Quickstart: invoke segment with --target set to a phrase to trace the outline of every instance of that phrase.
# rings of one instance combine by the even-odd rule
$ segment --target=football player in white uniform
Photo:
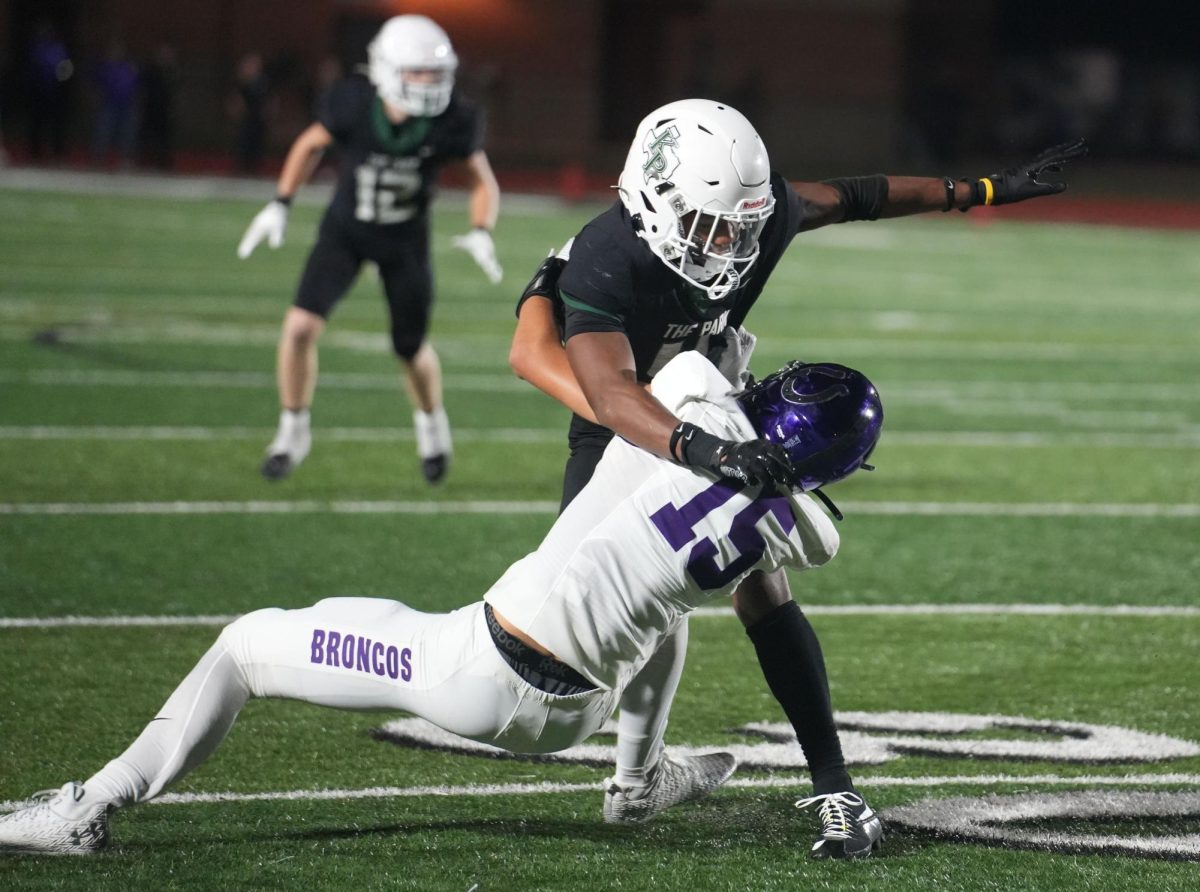
[[[283,243],[291,198],[312,172],[323,151],[335,143],[341,155],[338,182],[283,325],[277,352],[277,378],[281,408],[278,433],[268,447],[261,473],[269,480],[283,480],[306,458],[311,446],[310,410],[317,379],[317,342],[333,309],[351,287],[364,261],[376,264],[390,313],[392,348],[405,370],[422,473],[430,483],[438,483],[446,473],[452,450],[450,428],[443,404],[439,358],[426,337],[433,300],[428,209],[441,168],[449,164],[458,168],[468,184],[471,232],[455,238],[455,245],[467,251],[494,284],[502,279],[490,232],[498,215],[499,190],[483,147],[483,114],[453,89],[457,58],[445,32],[427,16],[403,15],[388,20],[370,45],[367,77],[356,75],[337,82],[326,95],[317,119],[293,143],[279,177],[276,196],[252,221],[238,247],[238,256],[246,259],[262,240],[275,249]]]
[[[609,822],[642,822],[675,805],[707,794],[728,779],[736,764],[728,752],[672,760],[662,749],[667,719],[683,666],[690,611],[730,592],[753,569],[808,569],[829,562],[840,544],[834,525],[805,491],[840,479],[866,464],[884,420],[878,395],[863,375],[842,366],[794,363],[739,394],[699,352],[685,352],[665,366],[654,382],[654,396],[691,426],[691,435],[709,437],[731,452],[762,436],[778,444],[790,488],[749,484],[735,474],[702,472],[613,439],[590,482],[558,519],[536,551],[512,565],[480,601],[447,614],[419,613],[396,600],[334,597],[300,610],[263,609],[231,622],[132,745],[84,783],[68,782],[52,798],[0,818],[0,851],[87,854],[107,844],[110,810],[151,799],[215,751],[249,697],[281,697],[346,709],[391,709],[408,711],[464,737],[520,753],[554,752],[581,743],[620,708],[615,774],[605,785],[602,815]],[[839,855],[865,855],[878,845],[882,832],[878,817],[849,818],[857,800],[822,802],[846,827]]]

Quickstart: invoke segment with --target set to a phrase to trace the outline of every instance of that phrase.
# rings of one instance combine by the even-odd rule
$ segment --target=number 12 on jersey
[[[379,167],[368,163],[356,167],[356,192],[357,198],[355,218],[363,222],[386,224],[402,223],[416,215],[416,206],[411,202],[420,190],[421,179],[418,171],[392,167]]]
[[[708,536],[699,539],[692,547],[687,560],[687,572],[701,589],[706,591],[722,588],[753,567],[764,555],[767,543],[757,528],[757,522],[768,513],[773,513],[786,534],[796,526],[790,503],[785,496],[759,496],[732,516],[728,532],[723,535],[738,551],[739,556],[722,569],[717,562],[718,550],[716,543]],[[731,481],[718,481],[678,508],[669,502],[650,516],[651,521],[675,551],[679,551],[697,538],[696,527],[707,517],[719,509],[745,487],[743,483]]]

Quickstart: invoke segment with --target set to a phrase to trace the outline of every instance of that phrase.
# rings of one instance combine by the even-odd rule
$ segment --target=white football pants
[[[524,682],[501,658],[487,630],[482,601],[446,614],[424,614],[396,601],[369,598],[331,598],[302,610],[263,609],[246,615],[229,624],[132,745],[85,783],[86,799],[121,806],[149,800],[206,759],[222,741],[250,696],[286,698],[343,709],[393,709],[412,713],[458,735],[518,753],[551,753],[580,743],[601,727],[620,701],[622,713],[618,726],[617,781],[631,784],[649,776],[661,754],[667,716],[682,669],[687,639],[684,622],[628,686],[626,695],[600,689],[572,696],[549,695]]]

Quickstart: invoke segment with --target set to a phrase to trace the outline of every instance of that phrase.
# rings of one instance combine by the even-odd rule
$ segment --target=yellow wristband
[[[992,182],[987,178],[981,178],[979,182],[983,184],[985,195],[984,205],[988,206],[992,205],[994,197],[994,188]]]

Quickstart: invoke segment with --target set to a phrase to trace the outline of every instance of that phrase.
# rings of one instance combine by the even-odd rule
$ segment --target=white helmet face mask
[[[368,47],[368,76],[382,100],[410,116],[433,117],[443,113],[450,102],[457,66],[457,57],[444,30],[430,19],[419,15],[403,15],[389,19]]]
[[[766,150],[753,126],[741,114],[727,105],[707,100],[692,99],[673,102],[656,110],[641,121],[618,185],[621,199],[639,228],[638,233],[670,269],[717,301],[739,287],[759,254],[759,237],[775,205],[770,186],[770,168]]]

